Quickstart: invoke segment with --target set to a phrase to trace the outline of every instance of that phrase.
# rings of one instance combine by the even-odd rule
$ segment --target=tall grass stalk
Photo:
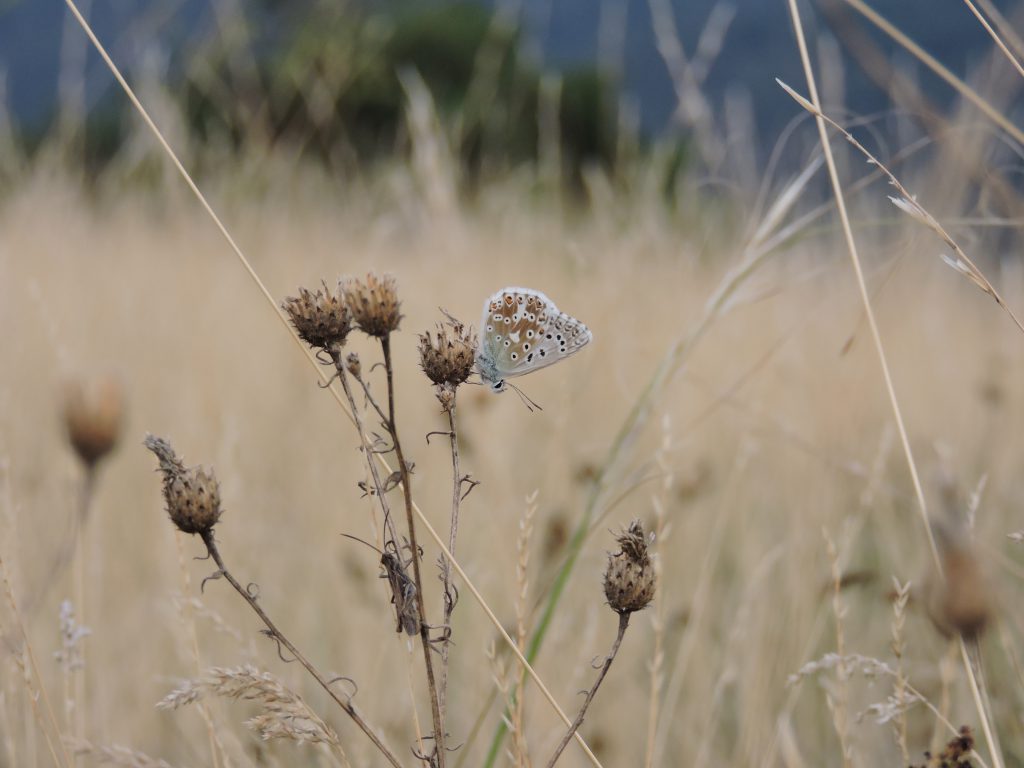
[[[929,518],[927,505],[889,368],[880,333],[871,303],[845,203],[845,199],[828,138],[826,122],[822,116],[815,78],[805,40],[796,0],[787,0],[808,87],[811,102],[817,112],[815,118],[820,140],[834,193],[845,239],[888,394],[917,498],[919,509],[936,570],[941,576],[943,568]],[[991,751],[995,768],[1002,768],[1002,760],[967,652],[963,637],[959,635],[959,645],[965,669],[981,724]],[[851,3],[859,3],[859,0],[845,0]]]

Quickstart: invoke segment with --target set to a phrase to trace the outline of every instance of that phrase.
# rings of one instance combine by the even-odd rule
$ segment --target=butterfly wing
[[[541,292],[526,288],[510,287],[496,293],[485,302],[481,328],[481,372],[485,379],[492,381],[521,375],[548,366],[577,352],[592,339],[592,334],[584,324],[559,310],[551,300]]]

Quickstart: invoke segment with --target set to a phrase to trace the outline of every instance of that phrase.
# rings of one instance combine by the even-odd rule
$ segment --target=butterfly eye
[[[506,348],[510,346],[511,342],[510,341],[506,339],[504,342],[504,345]]]
[[[523,349],[526,351],[527,351],[531,348],[530,347],[529,343],[524,343],[523,345]]]
[[[495,322],[500,322],[502,318],[500,314],[495,314],[493,318]]]
[[[534,336],[534,332],[532,329],[526,331],[527,338],[533,338]]]
[[[513,322],[518,322],[519,318],[519,316],[518,314],[514,314],[512,318]]]
[[[488,332],[492,332],[494,329],[493,325],[489,325],[488,324],[487,329]]]
[[[497,341],[501,341],[502,337],[500,334],[496,334],[495,339]]]
[[[516,360],[518,357],[519,356],[515,353],[511,353],[511,358],[512,360]]]
[[[506,324],[510,324],[511,322],[511,318],[507,317],[504,318],[504,323]]]

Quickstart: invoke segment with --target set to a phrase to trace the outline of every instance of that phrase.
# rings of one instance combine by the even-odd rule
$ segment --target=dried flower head
[[[318,288],[315,293],[300,287],[298,297],[287,297],[282,305],[301,339],[314,348],[326,349],[344,344],[346,338],[351,329],[351,316],[345,302],[340,284],[337,292],[333,294],[324,282],[322,290]]]
[[[648,552],[648,541],[640,521],[636,520],[616,538],[620,548],[619,552],[609,554],[608,564],[604,578],[604,591],[610,606],[618,613],[631,613],[645,608],[653,598],[656,586],[656,579],[654,567]]]
[[[123,390],[118,380],[111,376],[104,376],[88,381],[77,380],[68,384],[65,391],[63,416],[69,441],[82,462],[91,468],[115,447],[120,433],[123,414]]]
[[[969,726],[963,725],[959,730],[957,736],[950,740],[939,755],[932,755],[926,751],[925,755],[928,761],[919,768],[971,768],[970,758],[973,753],[974,743],[973,734]]]
[[[420,335],[420,354],[422,370],[434,384],[452,391],[465,381],[472,372],[475,360],[476,340],[475,334],[461,323],[449,317],[448,323],[440,324],[434,333],[427,332]]]
[[[384,338],[398,329],[401,318],[396,282],[392,275],[379,276],[374,273],[368,273],[365,279],[349,279],[343,285],[343,290],[348,307],[357,326],[366,334],[380,338]]]
[[[207,535],[221,516],[219,484],[213,472],[201,466],[187,467],[176,455],[167,441],[148,434],[144,443],[158,458],[163,476],[163,490],[168,513],[173,523],[184,533]]]

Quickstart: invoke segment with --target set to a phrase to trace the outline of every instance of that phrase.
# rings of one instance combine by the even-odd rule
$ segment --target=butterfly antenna
[[[516,392],[528,410],[532,412],[535,410],[542,411],[543,409],[540,405],[527,396],[520,388],[513,384],[506,381],[506,384]]]

